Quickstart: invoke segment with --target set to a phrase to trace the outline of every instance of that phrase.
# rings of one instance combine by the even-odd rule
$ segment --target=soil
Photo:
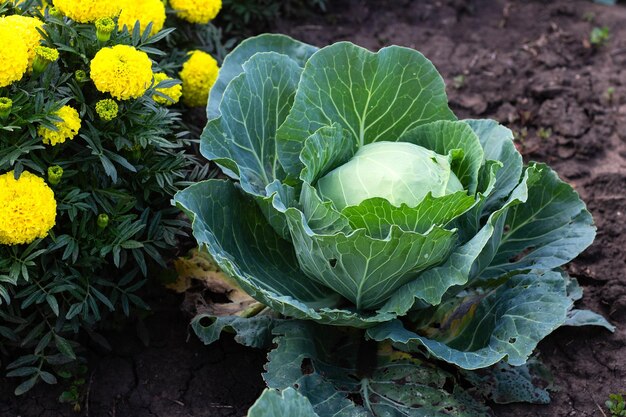
[[[346,39],[375,51],[391,43],[416,48],[431,59],[445,78],[452,106],[460,117],[497,119],[516,132],[519,149],[527,159],[547,162],[578,190],[594,215],[599,232],[595,244],[567,267],[583,286],[586,294],[579,306],[603,313],[619,329],[613,334],[598,328],[560,328],[538,345],[541,358],[552,371],[557,389],[549,406],[511,405],[493,407],[498,417],[545,416],[608,417],[604,403],[610,393],[626,391],[626,289],[626,93],[626,6],[605,7],[582,0],[531,1],[477,0],[391,0],[384,2],[369,0],[332,0],[327,14],[296,21],[276,21],[275,30],[319,46]],[[115,416],[119,417],[242,416],[264,387],[260,376],[266,352],[242,348],[228,336],[212,346],[203,346],[188,329],[188,319],[179,311],[180,298],[157,289],[150,302],[155,312],[144,321],[144,325],[106,334],[114,348],[110,353],[92,353],[79,414],[56,400],[67,385],[39,386],[25,397],[13,398],[14,381],[0,378],[0,417]],[[608,26],[610,37],[604,45],[590,45],[589,34],[594,27]]]
[[[246,349],[227,336],[211,346],[204,346],[195,336],[189,327],[189,319],[180,312],[181,297],[155,288],[156,293],[148,296],[154,312],[139,324],[130,324],[122,330],[103,333],[113,348],[111,352],[105,352],[92,348],[88,355],[89,369],[81,389],[80,412],[75,411],[72,404],[60,404],[57,400],[63,391],[68,389],[70,381],[53,386],[41,384],[22,397],[13,397],[14,381],[0,378],[0,417],[7,417],[242,417],[263,389],[261,375],[266,354],[260,350]]]

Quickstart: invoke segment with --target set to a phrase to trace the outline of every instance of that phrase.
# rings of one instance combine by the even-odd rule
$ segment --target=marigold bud
[[[60,182],[64,172],[61,166],[56,165],[54,166],[50,166],[47,171],[48,175],[48,183],[52,185],[56,185],[60,183]]]
[[[114,20],[109,17],[105,17],[96,20],[95,23],[96,30],[96,34],[98,41],[102,42],[106,42],[110,39],[111,35],[115,28],[115,24]]]
[[[87,73],[83,70],[76,70],[74,75],[76,80],[81,83],[87,81],[88,79]]]
[[[109,222],[109,216],[106,214],[99,214],[97,220],[97,224],[98,228],[103,229],[104,229],[108,226]]]
[[[0,119],[5,119],[10,115],[12,108],[13,101],[9,98],[4,97],[0,97]]]
[[[49,15],[57,18],[61,18],[63,17],[63,13],[56,7],[49,7],[48,10]]]
[[[131,157],[132,159],[137,161],[140,160],[140,159],[142,155],[142,149],[140,145],[136,144],[133,147],[129,148],[129,149],[131,153]]]
[[[36,46],[35,49],[35,58],[33,64],[33,74],[40,74],[47,68],[49,64],[57,60],[60,55],[56,49],[43,46]]]

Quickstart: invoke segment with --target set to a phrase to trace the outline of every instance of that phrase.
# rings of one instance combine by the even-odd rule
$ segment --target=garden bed
[[[626,34],[626,8],[597,6],[587,1],[555,1],[551,3],[519,1],[425,1],[418,7],[412,1],[395,0],[381,9],[379,1],[334,1],[328,14],[308,21],[278,21],[274,30],[319,46],[345,39],[374,50],[389,44],[405,45],[420,51],[432,60],[446,80],[452,107],[460,117],[497,119],[518,133],[518,147],[527,159],[547,162],[578,190],[592,212],[599,230],[596,243],[568,268],[586,290],[582,306],[601,313],[619,327],[614,334],[598,328],[559,329],[539,345],[540,357],[551,368],[557,389],[549,406],[512,405],[496,407],[496,416],[607,416],[604,403],[609,394],[626,390],[626,333],[620,325],[626,318],[626,236],[623,232],[626,213]],[[264,352],[240,347],[229,338],[206,348],[187,330],[188,319],[179,312],[179,298],[155,287],[150,299],[154,312],[141,326],[129,326],[122,332],[108,332],[114,353],[94,352],[80,392],[83,416],[242,416],[261,391]],[[38,386],[24,398],[13,398],[14,381],[0,379],[0,415],[45,416],[76,415],[71,406],[58,404],[57,399],[68,385]],[[609,27],[609,38],[605,45],[591,45],[589,35],[594,27]]]

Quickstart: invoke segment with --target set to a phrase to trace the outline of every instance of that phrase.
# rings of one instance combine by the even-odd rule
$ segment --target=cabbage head
[[[391,45],[374,53],[344,41],[320,49],[280,35],[265,35],[243,41],[225,60],[210,95],[207,111],[209,121],[201,138],[201,153],[220,167],[228,179],[213,179],[192,185],[175,196],[175,203],[192,218],[194,235],[224,271],[252,297],[284,316],[330,325],[363,328],[370,339],[389,341],[409,352],[424,348],[433,356],[470,370],[485,367],[504,359],[514,366],[525,363],[538,341],[562,324],[601,324],[601,317],[572,309],[579,292],[576,282],[559,269],[592,243],[595,233],[592,217],[575,191],[543,163],[524,165],[510,130],[491,120],[458,120],[448,105],[444,82],[432,63],[416,50]]]
[[[415,207],[430,193],[434,198],[464,190],[463,186],[451,169],[450,163],[446,158],[418,145],[407,142],[392,142],[380,141],[361,146],[349,161],[330,172],[318,180],[317,187],[321,197],[333,202],[336,209],[342,210],[349,206],[357,206],[365,200],[376,197],[385,199],[395,206],[405,205]]]

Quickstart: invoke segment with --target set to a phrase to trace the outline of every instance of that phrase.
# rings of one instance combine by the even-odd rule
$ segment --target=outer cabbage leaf
[[[444,389],[444,384],[454,378],[448,373],[400,352],[393,352],[388,345],[372,346],[364,343],[360,332],[329,329],[306,322],[290,321],[274,329],[276,348],[270,354],[264,378],[269,387],[280,389],[294,387],[311,402],[315,411],[321,416],[336,417],[365,417],[369,416],[410,417],[441,417],[453,415],[459,417],[490,417],[488,409],[476,401],[456,384],[453,394]],[[361,345],[360,350],[354,347]]]
[[[552,380],[549,370],[536,359],[532,358],[524,365],[515,367],[504,362],[500,362],[494,366],[481,371],[468,371],[462,372],[463,376],[486,397],[499,404],[506,404],[520,402],[536,404],[549,404],[550,400],[549,390],[555,390],[552,386]]]
[[[490,212],[485,213],[484,209],[488,199],[494,193],[496,186],[496,175],[502,168],[502,163],[499,161],[488,160],[481,168],[479,172],[477,193],[476,198],[476,203],[465,213],[452,223],[459,229],[459,234],[461,242],[467,242],[477,234],[484,224],[489,214],[500,208],[506,201],[500,203],[497,208]],[[516,186],[520,183],[518,179]]]
[[[567,326],[572,326],[576,327],[583,326],[588,326],[590,325],[603,327],[611,332],[614,332],[616,328],[610,323],[602,316],[590,310],[585,310],[573,309],[568,312],[568,316],[566,322],[562,325]]]
[[[300,76],[301,70],[297,63],[285,55],[270,52],[256,54],[243,65],[243,72],[233,79],[225,89],[222,100],[219,105],[221,116],[208,122],[202,134],[201,153],[208,159],[214,161],[234,174],[234,178],[240,180],[242,188],[248,193],[264,196],[265,187],[277,179],[282,180],[286,177],[278,160],[275,136],[278,126],[283,123],[291,107]]]
[[[503,164],[496,174],[496,188],[490,193],[485,205],[485,210],[489,213],[500,207],[502,203],[519,182],[523,169],[523,163],[521,154],[517,150],[513,142],[513,133],[507,128],[499,124],[493,120],[464,120],[473,130],[477,136],[483,149],[485,161],[498,161]]]
[[[484,152],[484,164],[479,171],[478,188],[481,197],[475,206],[459,219],[456,225],[459,229],[459,234],[463,242],[470,240],[480,229],[484,223],[484,219],[497,210],[501,208],[512,191],[519,183],[523,170],[523,160],[513,143],[513,135],[511,131],[492,120],[463,120],[466,124],[470,126],[478,137]],[[499,244],[499,228],[488,244],[494,252]],[[483,261],[476,262],[484,265],[484,259],[490,262],[493,255],[483,251],[482,257]]]
[[[305,182],[302,188],[300,199],[300,209],[307,220],[307,225],[314,233],[327,235],[339,233],[349,234],[352,230],[350,227],[348,218],[334,208],[332,202],[322,200],[315,189]]]
[[[527,204],[512,207],[507,216],[505,228],[495,256],[483,274],[486,277],[496,277],[506,273],[528,269],[550,269],[558,267],[570,261],[591,244],[595,236],[595,229],[591,215],[575,190],[569,185],[558,178],[557,174],[544,164],[538,164],[542,173],[541,178],[530,186]]]
[[[275,180],[265,188],[265,196],[252,195],[262,212],[270,224],[279,235],[281,237],[286,240],[291,240],[291,237],[285,216],[283,214],[287,207],[295,203],[296,199],[296,191],[292,186],[283,183],[278,180]],[[275,204],[279,205],[283,208],[277,211]]]
[[[438,120],[456,120],[455,116],[448,107],[444,82],[430,61],[417,51],[401,47],[391,46],[374,53],[348,42],[340,42],[321,49],[313,54],[305,66],[293,106],[288,118],[278,131],[279,158],[285,170],[296,178],[302,169],[302,163],[299,158],[306,139],[316,132],[321,127],[339,123],[359,146],[376,141],[395,141],[405,132],[419,125]]]
[[[615,332],[615,326],[609,323],[605,318],[598,314],[588,310],[571,309],[568,313],[567,319],[563,326],[582,326],[593,325],[603,327],[612,332]],[[567,284],[567,289],[568,295],[573,302],[580,300],[583,296],[583,290],[576,279],[570,278]]]
[[[270,389],[266,389],[248,411],[247,417],[320,417],[315,412],[309,400],[292,388],[288,388],[281,391]]]
[[[268,348],[271,344],[271,332],[277,321],[277,319],[264,315],[251,317],[229,316],[216,317],[210,314],[203,313],[195,316],[191,322],[191,326],[195,333],[205,345],[213,343],[219,339],[223,331],[227,330],[235,332],[235,340],[239,343],[245,346],[259,348]],[[204,323],[208,320],[209,324]]]
[[[368,336],[378,341],[391,340],[399,348],[410,351],[418,351],[420,346],[425,347],[430,354],[437,358],[454,364],[465,369],[477,369],[492,365],[505,358],[509,364],[517,366],[525,363],[539,341],[565,322],[573,303],[567,293],[566,280],[560,272],[549,271],[542,273],[529,273],[515,276],[480,300],[475,307],[464,310],[470,316],[465,325],[452,329],[453,334],[446,334],[446,343],[428,338],[408,329],[398,320],[382,324],[367,331]]]
[[[302,67],[310,57],[318,48],[293,39],[285,35],[273,34],[264,34],[259,36],[249,38],[243,41],[232,51],[227,55],[219,71],[217,79],[211,89],[209,99],[207,106],[207,115],[209,120],[219,117],[221,113],[220,105],[224,93],[229,83],[236,77],[243,72],[243,67],[244,63],[257,53],[268,52],[274,52],[287,56]]]

